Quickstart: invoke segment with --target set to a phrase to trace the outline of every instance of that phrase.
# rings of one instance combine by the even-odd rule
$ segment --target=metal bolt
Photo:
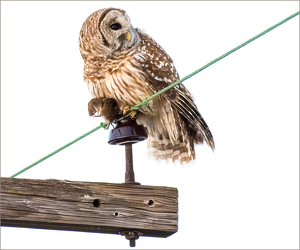
[[[136,246],[135,241],[136,240],[138,239],[140,235],[143,235],[143,233],[134,231],[124,231],[120,234],[123,235],[125,235],[125,238],[129,240],[130,246],[130,247],[134,247]]]

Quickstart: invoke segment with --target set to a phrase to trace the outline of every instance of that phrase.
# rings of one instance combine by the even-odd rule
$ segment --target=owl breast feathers
[[[81,55],[84,61],[84,79],[93,97],[113,98],[117,102],[118,108],[122,110],[129,105],[134,105],[179,79],[179,76],[171,58],[150,36],[138,29],[133,28],[128,15],[124,10],[113,8],[105,8],[92,13],[85,21],[80,32],[79,42]],[[148,135],[148,152],[158,159],[171,159],[183,163],[195,159],[194,144],[202,144],[204,140],[214,150],[214,142],[213,137],[206,123],[199,112],[191,94],[184,86],[180,84],[152,100],[150,106],[139,111],[136,116],[137,123],[144,126]]]

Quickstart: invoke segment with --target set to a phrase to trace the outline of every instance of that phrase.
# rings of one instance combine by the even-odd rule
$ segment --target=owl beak
[[[130,41],[131,37],[131,36],[130,32],[127,31],[124,36],[126,40]]]

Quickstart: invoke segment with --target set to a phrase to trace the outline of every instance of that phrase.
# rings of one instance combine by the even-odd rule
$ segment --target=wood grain
[[[119,234],[124,231],[136,231],[140,232],[145,236],[166,237],[178,231],[178,192],[176,188],[152,186],[87,182],[80,182],[64,180],[41,180],[33,179],[1,178],[1,222],[2,226],[6,226],[51,229],[92,232]]]

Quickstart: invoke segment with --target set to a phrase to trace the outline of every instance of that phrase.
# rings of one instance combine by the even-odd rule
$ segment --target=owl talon
[[[132,119],[136,119],[136,117],[137,111],[132,111],[131,115],[130,113],[130,118]]]
[[[136,117],[137,112],[136,110],[132,111],[130,110],[131,108],[131,106],[127,105],[123,110],[123,116],[129,116],[131,119],[135,119]]]
[[[124,117],[129,111],[130,113],[130,108],[132,108],[128,105],[124,107],[126,108],[123,109],[123,113]]]

